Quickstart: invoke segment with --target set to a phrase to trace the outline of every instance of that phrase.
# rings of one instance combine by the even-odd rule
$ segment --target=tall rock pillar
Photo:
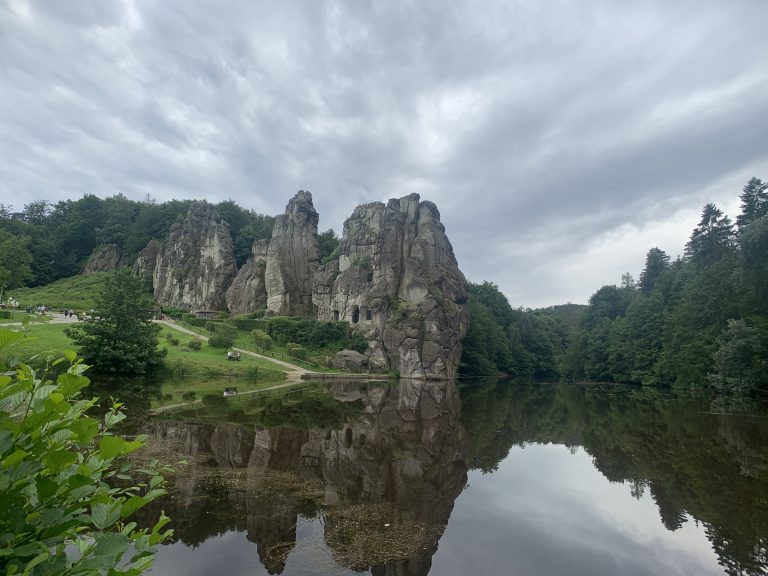
[[[317,231],[319,216],[313,206],[311,193],[307,191],[300,191],[289,201],[284,215],[278,216],[275,221],[266,259],[265,280],[267,295],[267,315],[309,316],[313,314],[312,295],[312,280],[319,263],[319,253],[317,241]]]

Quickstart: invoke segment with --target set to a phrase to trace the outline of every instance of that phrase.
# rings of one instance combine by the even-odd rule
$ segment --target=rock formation
[[[403,198],[390,200],[386,205],[377,202],[357,207],[344,226],[339,260],[320,268],[315,275],[313,300],[319,320],[344,320],[359,328],[369,343],[367,354],[373,367],[398,371],[403,378],[451,378],[455,376],[461,351],[461,341],[468,327],[469,318],[465,304],[468,296],[466,281],[458,266],[435,205],[412,194]]]
[[[455,377],[461,352],[461,341],[468,327],[467,287],[440,219],[438,207],[414,194],[384,203],[376,202],[357,207],[345,224],[337,258],[320,267],[317,237],[318,217],[309,192],[300,190],[288,203],[284,214],[275,219],[271,240],[255,241],[249,261],[237,272],[227,223],[217,221],[214,207],[204,202],[193,202],[183,223],[172,225],[169,238],[161,246],[151,242],[138,258],[133,268],[141,276],[152,270],[153,291],[160,304],[191,309],[228,309],[233,315],[266,309],[265,315],[313,317],[325,321],[346,321],[359,330],[368,342],[367,355],[371,368],[395,371],[405,378],[443,379]]]
[[[107,244],[96,248],[89,257],[82,271],[82,274],[89,274],[99,272],[109,272],[126,265],[126,254],[117,244]]]
[[[278,216],[275,221],[266,259],[265,281],[267,293],[267,315],[309,316],[313,313],[312,300],[312,280],[318,265],[317,228],[319,217],[313,206],[311,193],[300,190],[289,202],[284,215]]]
[[[250,257],[239,271],[226,293],[226,299],[227,307],[232,314],[240,314],[254,311],[266,308],[267,294],[265,280],[266,265],[269,241],[265,240],[256,240],[253,244]]]
[[[153,275],[154,296],[160,304],[189,309],[226,309],[225,294],[236,272],[232,241],[227,223],[217,220],[214,206],[205,202],[193,202],[188,211],[184,223],[171,226],[169,238],[160,246]]]

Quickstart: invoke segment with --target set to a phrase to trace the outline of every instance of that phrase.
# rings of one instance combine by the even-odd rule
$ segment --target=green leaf
[[[13,434],[9,430],[3,429],[0,432],[0,455],[3,455],[13,447]]]
[[[124,519],[128,518],[138,510],[148,503],[148,500],[142,497],[138,496],[133,496],[123,503],[121,511],[121,517]]]
[[[71,427],[72,431],[77,435],[80,442],[85,443],[90,442],[98,432],[99,426],[97,421],[88,417],[84,417],[77,420]]]
[[[64,395],[68,397],[77,392],[89,384],[89,379],[85,377],[70,373],[65,373],[58,376],[57,381],[61,391]]]
[[[119,502],[115,502],[111,504],[101,503],[94,503],[91,507],[91,521],[98,529],[103,530],[111,526],[120,519],[120,514],[121,506]]]
[[[0,350],[7,348],[13,344],[13,343],[23,339],[23,334],[7,329],[0,329]]]
[[[110,459],[125,452],[128,442],[117,436],[104,436],[99,441],[99,447],[102,458]]]
[[[22,449],[17,449],[11,454],[7,457],[3,459],[3,463],[6,468],[10,468],[15,466],[22,461],[30,454]]]

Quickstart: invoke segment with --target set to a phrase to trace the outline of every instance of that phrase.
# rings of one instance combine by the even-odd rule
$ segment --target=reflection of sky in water
[[[581,449],[572,454],[563,445],[531,445],[523,449],[514,447],[495,473],[484,475],[478,471],[470,472],[468,487],[459,497],[433,560],[431,576],[492,575],[547,576],[566,574],[570,576],[621,575],[692,575],[723,574],[702,528],[689,519],[678,531],[670,532],[663,526],[656,506],[648,492],[639,500],[632,498],[628,484],[610,483],[592,464],[591,457]],[[184,574],[264,575],[268,574],[259,561],[256,545],[246,540],[244,533],[231,532],[209,539],[195,550],[178,543],[161,547],[152,573],[166,575]],[[322,522],[299,517],[296,547],[289,555],[284,575],[345,575],[360,574],[338,567],[324,543]]]
[[[476,471],[470,472],[468,488],[458,499],[433,561],[432,575],[492,575],[549,576],[559,574],[592,576],[597,575],[692,575],[723,574],[702,527],[689,520],[678,531],[670,532],[662,525],[657,507],[647,491],[639,501],[630,496],[628,484],[611,483],[593,467],[591,457],[580,448],[573,456],[563,445],[531,445],[523,449],[514,447],[495,473],[486,475]]]
[[[228,533],[210,538],[197,548],[189,548],[181,542],[160,547],[151,574],[166,575],[187,575],[260,576],[269,574],[259,560],[256,544],[249,542],[244,532],[228,532]],[[341,568],[333,559],[330,551],[324,543],[323,526],[319,520],[299,517],[297,524],[297,546],[289,555],[283,574],[295,576],[349,576],[361,574]]]

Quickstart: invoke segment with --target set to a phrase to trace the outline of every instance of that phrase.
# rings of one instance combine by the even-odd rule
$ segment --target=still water
[[[527,385],[490,382],[402,382],[389,384],[319,384],[248,398],[209,398],[197,407],[149,420],[149,456],[172,462],[184,460],[169,483],[171,494],[146,514],[148,518],[162,508],[173,518],[174,540],[160,548],[152,574],[301,575],[550,575],[765,574],[768,567],[768,414],[755,410],[734,414],[703,399],[643,388],[616,386]]]

